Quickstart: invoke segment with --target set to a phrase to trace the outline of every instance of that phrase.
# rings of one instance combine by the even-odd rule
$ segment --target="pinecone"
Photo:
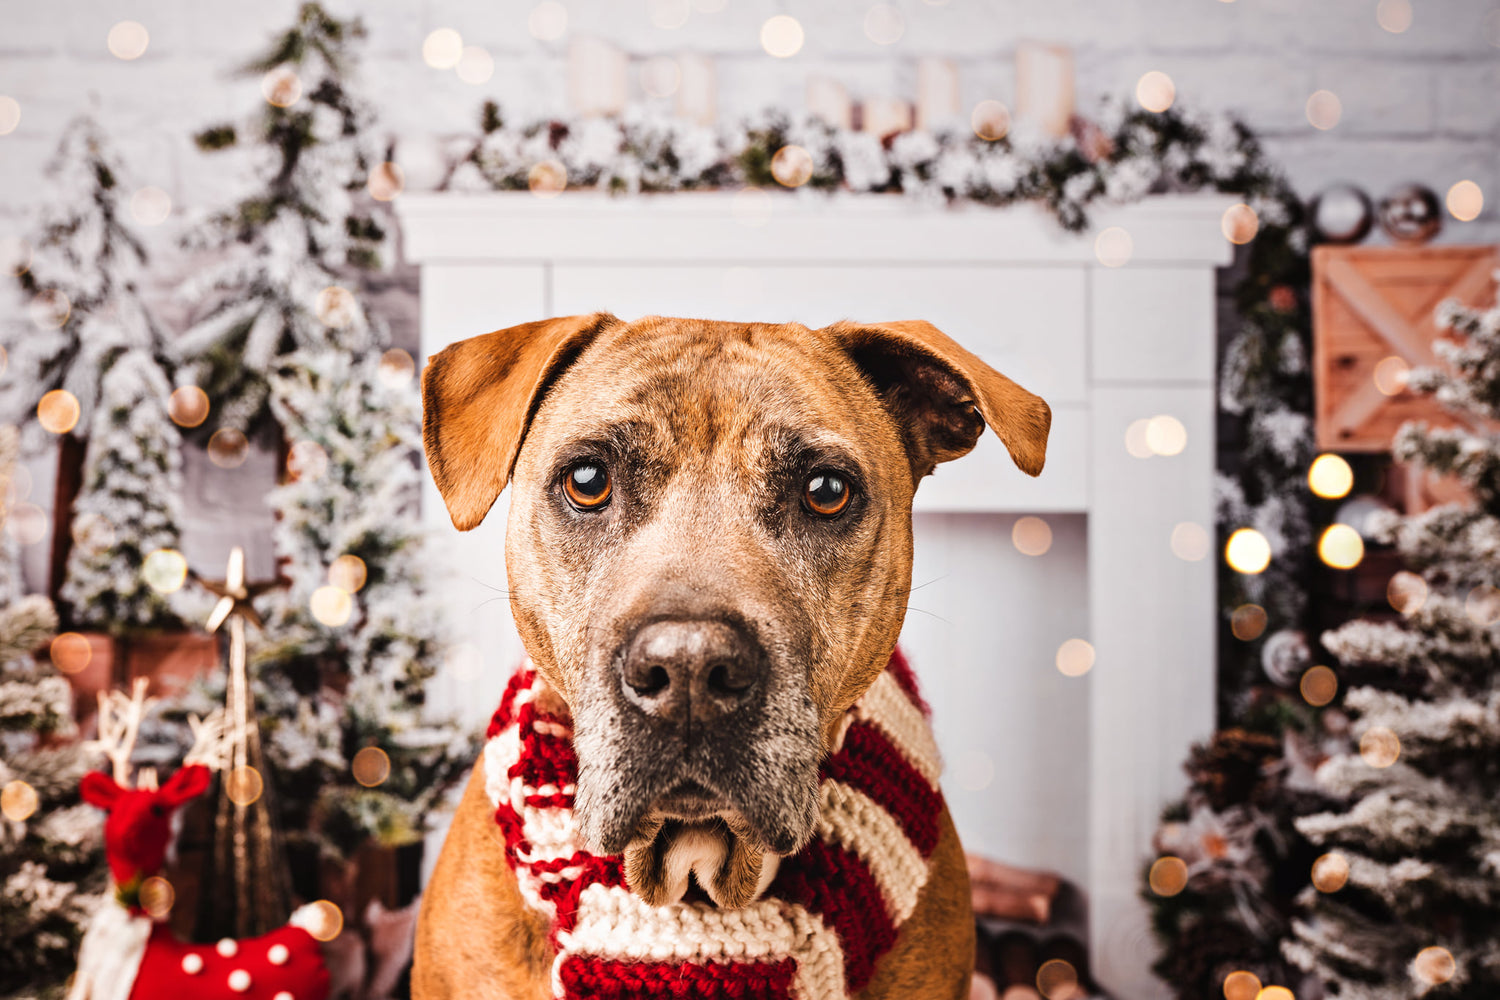
[[[1195,747],[1184,767],[1193,785],[1203,793],[1214,810],[1221,811],[1231,806],[1249,801],[1264,777],[1266,765],[1279,757],[1280,745],[1274,736],[1235,728],[1216,732],[1209,743]]]

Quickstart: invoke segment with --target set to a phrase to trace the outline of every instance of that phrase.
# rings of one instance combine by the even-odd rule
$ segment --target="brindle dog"
[[[836,741],[841,718],[884,668],[901,629],[911,582],[911,498],[922,477],[973,448],[988,423],[1024,472],[1040,473],[1050,421],[1048,406],[925,322],[841,323],[822,329],[649,317],[629,324],[603,313],[533,323],[462,341],[432,357],[423,375],[425,442],[431,471],[459,530],[476,527],[508,483],[512,491],[505,552],[513,615],[536,669],[572,714],[579,767],[575,812],[582,836],[594,851],[625,854],[631,887],[654,905],[679,899],[684,879],[672,875],[674,852],[719,845],[693,875],[719,905],[744,906],[766,885],[779,857],[796,851],[813,835],[819,763]],[[418,999],[550,996],[547,926],[522,902],[476,768],[427,891],[419,927],[413,986]],[[965,996],[974,954],[968,883],[959,842],[946,812],[928,887],[863,998]]]

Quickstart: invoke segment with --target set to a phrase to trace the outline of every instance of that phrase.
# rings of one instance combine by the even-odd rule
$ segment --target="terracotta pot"
[[[150,679],[148,695],[169,698],[180,694],[196,680],[217,670],[220,666],[219,645],[217,636],[195,631],[154,631],[129,634],[120,638],[121,682],[127,685],[139,676]]]
[[[72,711],[81,733],[90,736],[98,708],[98,694],[114,687],[116,651],[113,637],[106,633],[82,632],[60,634],[45,651],[50,663],[67,679],[72,690]]]

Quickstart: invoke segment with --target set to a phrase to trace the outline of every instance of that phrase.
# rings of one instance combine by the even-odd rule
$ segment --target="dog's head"
[[[882,671],[900,632],[910,587],[912,498],[917,483],[938,464],[970,452],[988,423],[1021,469],[1035,476],[1042,468],[1051,412],[1045,404],[925,322],[841,323],[826,328],[651,318],[629,323],[597,314],[532,323],[462,341],[432,357],[423,375],[424,431],[429,466],[458,529],[475,528],[509,482],[512,492],[505,553],[514,618],[540,674],[572,710],[579,764],[575,812],[584,839],[597,851],[626,854],[630,883],[652,903],[679,897],[691,866],[717,902],[742,905],[755,895],[762,853],[791,854],[811,835],[817,811],[818,764],[832,747],[843,715]]]

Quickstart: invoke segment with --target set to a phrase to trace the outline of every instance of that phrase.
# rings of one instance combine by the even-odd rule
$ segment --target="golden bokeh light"
[[[1248,603],[1235,608],[1231,615],[1231,630],[1233,635],[1242,641],[1252,641],[1262,635],[1267,627],[1268,617],[1266,611],[1260,606],[1252,603]]]
[[[878,3],[868,9],[863,24],[865,34],[868,39],[878,45],[892,45],[899,41],[905,30],[905,20],[899,9],[892,4]]]
[[[19,103],[12,97],[5,95],[0,95],[0,136],[7,135],[13,132],[18,128],[21,118],[21,109]]]
[[[1171,855],[1158,858],[1149,869],[1148,882],[1151,889],[1157,896],[1168,897],[1177,895],[1186,887],[1188,880],[1188,867],[1182,859]]]
[[[66,324],[72,312],[72,303],[66,294],[56,289],[47,289],[34,296],[28,305],[28,315],[34,325],[41,329],[48,330],[60,329]]]
[[[796,19],[788,15],[776,15],[765,21],[761,28],[759,37],[763,49],[770,55],[777,58],[788,58],[795,55],[802,49],[805,39],[803,28]]]
[[[207,453],[210,460],[216,466],[226,469],[237,468],[247,460],[249,453],[249,443],[244,433],[234,428],[221,427],[212,434],[207,446]]]
[[[811,179],[814,168],[812,157],[803,147],[795,145],[787,145],[780,148],[773,156],[771,166],[772,175],[779,184],[791,188],[800,187]]]
[[[1326,499],[1338,499],[1347,495],[1352,488],[1354,481],[1353,469],[1344,458],[1336,454],[1326,453],[1316,457],[1309,467],[1308,474],[1308,486],[1316,496]]]
[[[188,563],[182,553],[174,549],[162,548],[153,551],[146,556],[142,564],[141,577],[151,589],[161,594],[169,594],[180,590],[186,582],[188,571]]]
[[[987,99],[977,103],[972,111],[970,121],[972,130],[978,137],[987,141],[995,141],[1005,137],[1008,133],[1011,125],[1011,116],[1007,107],[999,100]]]
[[[175,888],[166,878],[159,876],[151,876],[140,883],[139,896],[141,906],[154,921],[163,921],[168,917],[175,903]]]
[[[259,799],[264,790],[264,779],[256,768],[249,766],[239,766],[225,773],[223,777],[225,794],[234,804],[244,807],[252,804]]]
[[[10,821],[18,823],[23,822],[33,815],[39,807],[39,796],[35,789],[25,781],[17,779],[7,782],[0,791],[0,814]]]
[[[469,45],[462,49],[460,60],[455,68],[456,75],[466,83],[477,86],[486,83],[493,77],[495,65],[492,55],[485,49],[479,46]]]
[[[1147,440],[1147,432],[1150,422],[1149,418],[1142,418],[1134,421],[1127,427],[1125,435],[1125,446],[1127,451],[1132,457],[1141,458],[1151,458],[1155,453]]]
[[[351,595],[358,592],[364,585],[367,579],[367,568],[365,562],[358,556],[351,554],[344,554],[335,559],[328,569],[329,583]]]
[[[1272,555],[1269,543],[1263,534],[1252,528],[1240,528],[1233,532],[1227,540],[1225,548],[1225,558],[1228,565],[1237,572],[1248,575],[1254,575],[1263,572],[1269,565]]]
[[[1411,963],[1411,970],[1415,977],[1428,987],[1438,986],[1446,983],[1453,979],[1457,972],[1457,963],[1451,952],[1440,946],[1430,946],[1421,950]]]
[[[382,748],[371,746],[366,746],[358,751],[352,760],[351,767],[353,776],[358,783],[366,787],[375,787],[385,782],[389,776],[391,769],[389,757]]]
[[[1200,561],[1208,556],[1211,546],[1211,540],[1207,529],[1195,522],[1180,522],[1173,528],[1170,538],[1170,547],[1173,555],[1182,560],[1190,562]]]
[[[404,173],[398,164],[386,160],[371,169],[366,186],[368,192],[373,199],[383,202],[393,201],[404,189]]]
[[[129,200],[129,211],[133,220],[142,226],[155,226],[164,223],[171,213],[172,201],[168,193],[158,187],[146,186],[134,191]]]
[[[1082,638],[1070,638],[1062,643],[1058,648],[1055,659],[1056,668],[1066,677],[1080,677],[1089,672],[1094,665],[1096,655],[1093,646]]]
[[[312,937],[321,942],[328,942],[334,940],[342,932],[344,920],[342,912],[336,904],[327,900],[319,900],[309,905],[301,923]]]
[[[1023,516],[1015,521],[1012,530],[1012,541],[1017,550],[1026,556],[1040,556],[1049,551],[1053,540],[1052,529],[1046,520],[1035,516]]]
[[[1262,987],[1261,981],[1253,973],[1241,970],[1230,973],[1225,979],[1223,985],[1224,1000],[1255,1000]]]
[[[180,386],[171,393],[168,407],[169,415],[173,422],[184,428],[195,428],[203,424],[210,412],[210,401],[205,391],[196,385]]]
[[[1258,215],[1248,204],[1238,203],[1225,210],[1221,218],[1221,230],[1226,239],[1237,245],[1248,244],[1257,235],[1259,227]]]
[[[532,9],[528,17],[528,30],[533,37],[541,41],[554,41],[561,38],[566,33],[568,25],[567,9],[557,0],[545,0]]]
[[[22,502],[15,505],[7,514],[4,520],[4,530],[21,545],[27,546],[39,543],[46,537],[49,527],[48,514],[35,504]]]
[[[411,381],[415,374],[415,361],[408,352],[399,348],[390,348],[382,354],[378,368],[378,377],[383,384],[392,389],[402,388]]]
[[[1324,530],[1318,542],[1318,555],[1323,562],[1332,568],[1344,570],[1353,568],[1362,561],[1364,554],[1364,542],[1358,531],[1347,524],[1333,524]]]
[[[1382,29],[1393,34],[1403,33],[1412,25],[1413,11],[1410,0],[1380,0],[1376,8],[1376,21]]]
[[[1277,985],[1264,986],[1261,991],[1257,994],[1256,1000],[1296,1000],[1294,993],[1288,987]]]
[[[1052,959],[1043,963],[1037,971],[1036,982],[1038,992],[1048,1000],[1072,1000],[1079,995],[1077,971],[1071,963],[1061,959]]]
[[[1133,241],[1129,233],[1121,227],[1110,227],[1101,231],[1096,238],[1094,250],[1097,258],[1105,267],[1120,268],[1129,262],[1133,254]]]
[[[39,401],[37,407],[37,416],[39,424],[48,432],[61,435],[72,431],[77,424],[81,410],[79,402],[73,394],[64,389],[54,389],[44,394]]]
[[[1470,590],[1465,599],[1465,613],[1476,625],[1486,628],[1500,621],[1500,589],[1486,584],[1477,586]]]
[[[1315,665],[1304,672],[1299,684],[1300,693],[1306,702],[1313,707],[1323,707],[1330,703],[1338,693],[1338,679],[1335,671],[1325,665]]]
[[[1138,103],[1147,111],[1158,113],[1167,111],[1175,101],[1175,85],[1172,80],[1166,73],[1159,71],[1149,71],[1139,78],[1135,92]]]
[[[346,328],[352,325],[359,316],[358,302],[352,292],[341,286],[333,285],[324,288],[318,292],[314,300],[314,312],[318,319],[324,326],[336,329]]]
[[[648,60],[642,65],[640,74],[642,90],[651,97],[663,98],[671,96],[677,92],[681,85],[682,75],[681,67],[677,60],[668,56],[658,56]]]
[[[1484,200],[1482,189],[1474,181],[1466,179],[1459,181],[1451,186],[1446,195],[1446,205],[1450,213],[1457,221],[1468,222],[1477,218],[1483,210]]]
[[[288,452],[287,463],[287,472],[294,481],[311,481],[319,478],[326,473],[330,461],[324,448],[315,441],[304,439],[292,444]]]
[[[1373,372],[1373,380],[1378,391],[1387,396],[1396,396],[1405,390],[1410,370],[1409,364],[1399,356],[1387,356],[1377,363]]]
[[[114,24],[110,29],[107,36],[107,46],[110,53],[121,60],[130,61],[138,58],[146,52],[149,44],[149,32],[143,25],[135,21],[125,20]]]
[[[1420,575],[1402,570],[1393,575],[1387,586],[1387,599],[1393,609],[1405,617],[1415,613],[1425,605],[1428,595],[1428,585]]]
[[[348,591],[332,585],[325,585],[315,589],[310,598],[310,611],[320,623],[330,627],[338,627],[347,623],[352,616],[353,608],[353,599]]]
[[[1399,758],[1401,750],[1401,744],[1398,736],[1389,727],[1377,726],[1369,729],[1361,736],[1359,743],[1360,755],[1366,764],[1373,768],[1383,769],[1394,765]]]
[[[9,276],[19,276],[30,270],[34,254],[31,244],[23,238],[16,236],[0,238],[0,271]]]
[[[459,33],[451,28],[438,28],[429,33],[424,40],[422,47],[424,61],[431,67],[437,69],[453,69],[458,65],[463,53],[463,42]]]
[[[49,656],[54,667],[64,674],[75,675],[87,669],[93,658],[93,648],[88,638],[76,632],[64,632],[54,637],[49,647]]]
[[[1335,127],[1341,118],[1342,104],[1338,96],[1330,91],[1320,89],[1311,94],[1306,103],[1305,110],[1308,121],[1317,129],[1326,131]]]
[[[1187,442],[1187,433],[1183,424],[1175,417],[1168,415],[1159,415],[1150,418],[1145,429],[1145,442],[1154,454],[1165,457],[1170,457],[1179,454],[1185,449]]]
[[[528,187],[532,194],[541,198],[549,198],[558,196],[566,189],[568,178],[566,167],[557,159],[548,159],[533,165],[528,172]]]
[[[279,108],[289,108],[300,100],[303,90],[301,81],[297,74],[288,67],[280,67],[269,72],[262,78],[261,89],[264,99],[270,104]]]
[[[1326,894],[1336,892],[1342,889],[1348,881],[1349,867],[1347,859],[1339,852],[1331,852],[1318,857],[1311,868],[1311,882],[1318,891]]]

